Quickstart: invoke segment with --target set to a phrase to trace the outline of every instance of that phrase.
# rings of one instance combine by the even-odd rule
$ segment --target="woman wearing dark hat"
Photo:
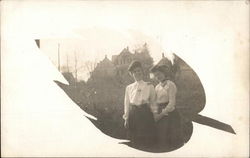
[[[143,81],[144,75],[143,69],[141,63],[138,61],[133,61],[130,65],[128,69],[129,73],[131,74],[135,81],[135,82],[131,84],[126,87],[125,95],[124,108],[124,113],[123,117],[125,121],[124,126],[128,129],[131,142],[136,146],[141,147],[153,147],[156,142],[156,131],[155,122],[151,110],[151,106],[155,105],[155,90],[152,84]]]
[[[176,99],[177,88],[174,82],[169,79],[171,71],[170,72],[170,67],[169,67],[165,65],[157,65],[150,69],[152,70],[151,71],[159,82],[159,84],[155,87],[156,95],[156,102],[158,106],[158,114],[155,114],[156,125],[157,129],[157,137],[158,145],[163,148],[173,149],[178,147],[179,146],[183,145],[183,141],[182,137],[181,126],[180,117],[178,112],[175,107]],[[159,115],[161,114],[166,114],[164,115]]]

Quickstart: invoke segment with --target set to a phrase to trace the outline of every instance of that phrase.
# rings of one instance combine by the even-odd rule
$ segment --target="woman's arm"
[[[124,106],[124,113],[123,118],[126,122],[128,120],[129,114],[129,105],[130,101],[129,100],[128,88],[127,86],[125,91]]]
[[[156,93],[154,88],[153,85],[150,87],[150,98],[149,102],[150,100],[150,105],[152,113],[153,113],[154,119],[156,121],[160,120],[162,117],[167,116],[165,115],[167,114],[163,113],[158,114],[158,108],[159,108],[156,102]]]
[[[169,86],[168,88],[169,102],[165,109],[163,109],[164,113],[173,112],[171,111],[175,110],[176,98],[177,89],[175,84],[173,82],[169,82],[171,83],[167,86]]]
[[[156,102],[156,93],[153,85],[151,84],[150,83],[150,88],[149,101],[150,107],[152,112],[154,113],[159,110],[158,109]]]
[[[156,93],[153,85],[150,85],[150,92],[149,101],[150,107],[154,117],[154,118],[156,122],[159,118],[158,117],[158,107],[156,103]]]

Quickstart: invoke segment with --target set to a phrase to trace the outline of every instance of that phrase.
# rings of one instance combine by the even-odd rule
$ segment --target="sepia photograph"
[[[59,1],[8,1],[2,0],[1,5],[2,22],[1,39],[1,156],[6,157],[59,157],[97,157],[207,157],[249,157],[249,13],[249,1],[146,1]]]
[[[121,36],[120,46],[132,43],[124,48],[116,48],[118,44],[112,47],[112,43],[105,43],[107,37],[114,39],[116,32],[103,29],[96,29],[92,32],[98,32],[94,38],[91,30],[82,30],[82,34],[85,32],[90,34],[90,40],[70,39],[36,39],[36,44],[51,60],[62,74],[69,84],[64,84],[58,81],[54,81],[81,109],[97,118],[97,120],[89,118],[97,128],[98,128],[105,134],[114,138],[131,140],[128,142],[120,142],[137,149],[154,152],[165,152],[177,149],[185,144],[191,137],[193,128],[192,121],[199,118],[199,123],[210,121],[210,120],[197,115],[205,106],[205,93],[199,78],[193,70],[181,59],[173,53],[164,53],[158,42],[153,40],[142,34],[136,33],[141,35],[141,40],[137,41],[125,42],[129,40]],[[96,57],[90,58],[89,54],[94,55],[94,51],[104,55],[100,60]],[[92,43],[96,46],[92,49],[92,53],[87,52]],[[99,51],[110,49],[109,55]],[[233,129],[229,127],[224,130],[233,133]],[[211,125],[216,127],[216,121]],[[161,59],[155,63],[154,62],[157,58]],[[159,52],[158,54],[154,53],[152,57],[152,52]],[[119,50],[113,53],[112,50]],[[84,35],[85,39],[89,36]],[[223,128],[223,125],[218,129]]]

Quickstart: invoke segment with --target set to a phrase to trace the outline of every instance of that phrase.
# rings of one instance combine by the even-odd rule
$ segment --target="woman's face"
[[[159,82],[163,82],[165,80],[165,76],[161,71],[157,71],[153,73],[155,77]]]
[[[136,81],[139,81],[143,79],[143,71],[141,67],[137,67],[132,71],[132,75]]]

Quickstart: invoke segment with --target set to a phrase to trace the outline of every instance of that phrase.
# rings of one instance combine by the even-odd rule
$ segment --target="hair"
[[[133,69],[133,70],[129,71],[129,75],[133,76],[133,71],[135,68],[139,67],[142,71],[143,75],[145,75],[145,74],[144,70],[142,66],[138,66]]]

